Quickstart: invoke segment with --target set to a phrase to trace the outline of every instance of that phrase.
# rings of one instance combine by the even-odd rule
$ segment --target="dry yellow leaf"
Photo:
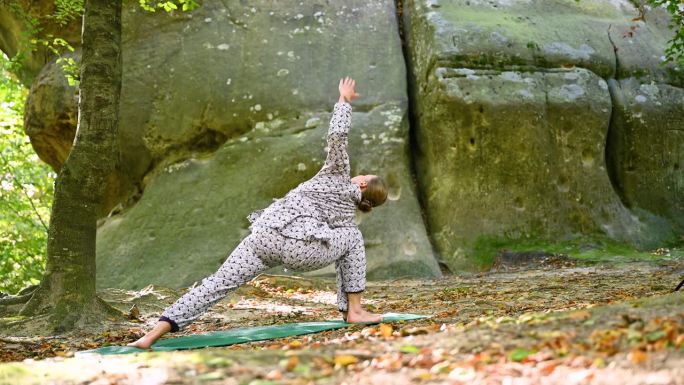
[[[291,356],[288,360],[285,368],[286,368],[287,371],[293,371],[295,367],[299,364],[299,358],[296,356]]]
[[[591,313],[589,311],[585,310],[580,310],[570,313],[569,316],[570,318],[576,320],[585,320],[591,317]]]
[[[647,353],[637,349],[635,349],[629,352],[628,358],[632,363],[636,364],[640,364],[646,361],[648,357],[647,358]]]
[[[334,361],[336,365],[346,366],[352,364],[354,364],[358,362],[358,358],[354,356],[350,355],[339,355],[335,357]]]
[[[434,376],[431,372],[425,371],[427,372],[422,372],[417,375],[416,378],[417,379],[423,381],[433,380]]]
[[[684,346],[684,334],[682,334],[677,337],[675,341],[675,345],[678,349],[679,348]]]
[[[379,325],[380,333],[382,337],[388,337],[392,336],[393,328],[391,325],[382,323],[384,324],[382,324]]]

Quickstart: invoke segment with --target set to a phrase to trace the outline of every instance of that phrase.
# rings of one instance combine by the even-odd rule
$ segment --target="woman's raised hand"
[[[340,79],[338,90],[339,88],[340,95],[340,103],[345,101],[350,102],[355,99],[360,95],[355,92],[355,81],[351,77],[348,77]]]

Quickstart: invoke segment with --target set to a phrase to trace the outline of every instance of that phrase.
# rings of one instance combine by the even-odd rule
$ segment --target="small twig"
[[[684,287],[684,280],[682,280],[679,284],[674,290],[674,292],[675,292],[679,291],[682,287],[683,285]]]

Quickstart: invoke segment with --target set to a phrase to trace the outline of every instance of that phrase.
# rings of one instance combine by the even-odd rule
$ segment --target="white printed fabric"
[[[349,161],[347,153],[347,137],[351,121],[351,104],[336,102],[327,137],[328,154],[322,169],[313,177],[297,187],[265,209],[256,211],[249,215],[251,233],[232,252],[217,272],[202,280],[201,284],[190,290],[164,311],[160,319],[171,323],[174,332],[188,325],[231,291],[252,279],[268,268],[281,265],[296,271],[310,271],[335,263],[337,279],[337,301],[339,311],[348,311],[347,293],[356,293],[365,290],[366,261],[363,237],[354,220],[356,205],[362,197],[359,187],[351,182]]]

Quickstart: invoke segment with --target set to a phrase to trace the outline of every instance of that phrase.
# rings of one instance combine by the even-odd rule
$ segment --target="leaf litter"
[[[8,363],[0,366],[0,382],[10,378],[15,385],[49,377],[57,384],[136,384],[144,373],[149,384],[215,383],[220,384],[382,384],[386,383],[525,384],[679,383],[684,376],[684,293],[670,293],[682,276],[684,263],[678,258],[655,263],[601,264],[580,267],[564,261],[562,266],[536,268],[496,270],[487,273],[445,277],[433,280],[401,280],[369,282],[364,298],[367,309],[377,312],[406,312],[431,315],[428,319],[407,322],[361,325],[309,335],[184,352],[135,354],[127,357],[73,357],[76,351],[114,344],[125,344],[138,338],[155,323],[162,310],[183,292],[162,288],[148,287],[139,292],[109,289],[99,295],[129,315],[129,323],[112,324],[103,332],[32,338],[10,336],[0,337],[0,359]],[[175,336],[241,327],[341,318],[335,306],[335,281],[263,275],[228,296],[192,325]]]

